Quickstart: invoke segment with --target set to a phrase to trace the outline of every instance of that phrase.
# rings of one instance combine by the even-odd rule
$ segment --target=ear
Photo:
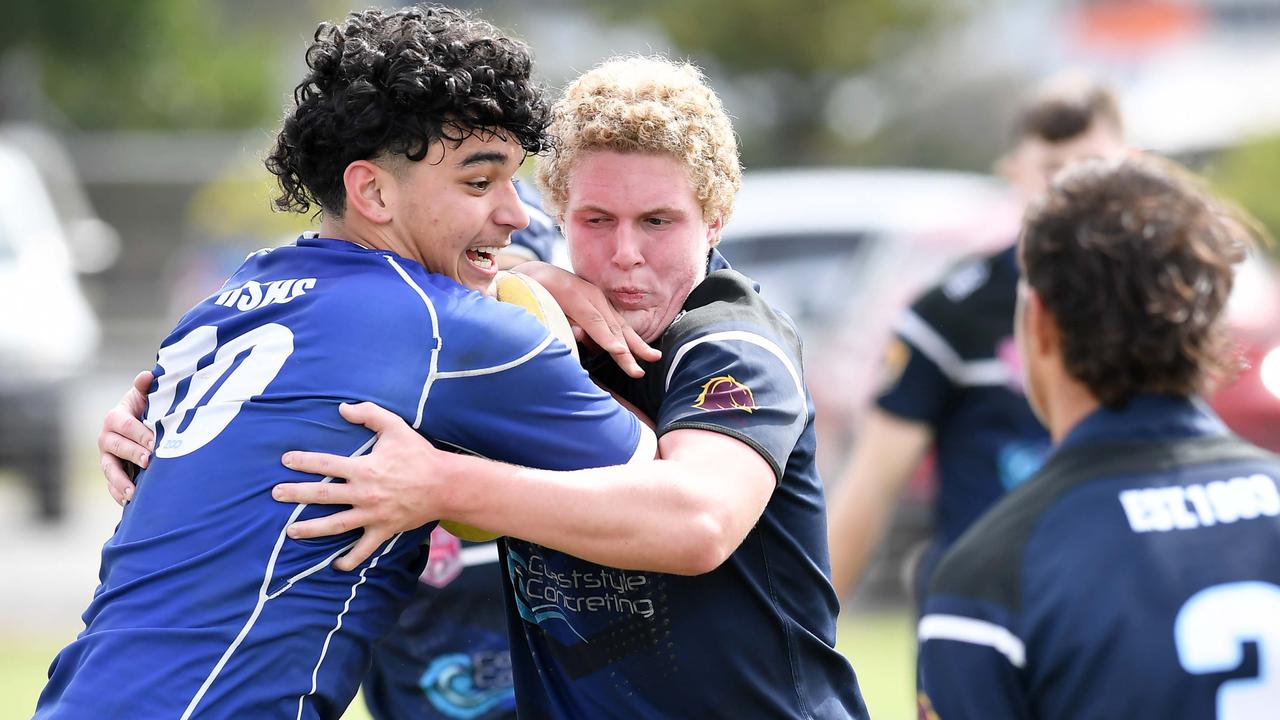
[[[389,223],[394,217],[393,209],[396,188],[391,173],[374,163],[366,160],[358,160],[349,164],[343,173],[347,211],[356,213],[370,222],[378,225]]]
[[[707,234],[708,248],[717,246],[719,242],[723,225],[723,216],[721,215],[708,224]]]
[[[1046,307],[1038,294],[1035,290],[1028,288],[1026,299],[1026,328],[1029,334],[1029,348],[1039,355],[1048,355],[1057,354],[1060,349],[1060,334],[1054,317]]]

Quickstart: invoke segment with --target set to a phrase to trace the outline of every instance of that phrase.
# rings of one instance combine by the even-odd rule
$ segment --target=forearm
[[[712,489],[715,484],[683,462],[660,460],[575,472],[557,472],[518,467],[470,457],[455,456],[448,471],[437,479],[444,502],[443,514],[450,519],[542,545],[598,564],[628,569],[698,575],[719,565],[743,538],[730,528],[732,512]]]
[[[842,596],[853,588],[862,577],[871,558],[882,539],[892,514],[892,507],[896,494],[895,489],[858,482],[854,477],[845,477],[833,495],[829,523],[829,540],[833,586]]]

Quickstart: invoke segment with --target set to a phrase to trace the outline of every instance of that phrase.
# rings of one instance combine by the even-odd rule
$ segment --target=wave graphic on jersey
[[[508,546],[508,570],[514,591],[514,596],[519,613],[524,620],[533,624],[542,625],[544,620],[561,620],[583,643],[588,641],[573,626],[563,611],[555,603],[544,603],[533,605],[530,601],[535,597],[529,591],[526,583],[531,574],[526,560]]]
[[[510,683],[484,683],[476,681],[479,675],[472,655],[464,653],[452,653],[435,658],[420,678],[419,684],[434,708],[447,716],[461,720],[473,720],[501,707],[509,709],[514,707],[514,690]]]

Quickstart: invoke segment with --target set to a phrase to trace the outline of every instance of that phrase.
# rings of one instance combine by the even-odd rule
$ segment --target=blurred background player
[[[933,538],[913,574],[916,597],[940,554],[1003,494],[1027,478],[1037,468],[1048,447],[1048,436],[1027,405],[1021,384],[1018,352],[1013,342],[1013,315],[1018,275],[1014,246],[991,256],[959,266],[899,317],[886,357],[882,392],[860,429],[830,503],[829,534],[833,580],[838,592],[849,592],[856,585],[882,538],[901,490],[932,448],[936,459],[937,494]],[[1108,89],[1075,74],[1052,78],[1024,104],[1016,123],[1016,143],[996,165],[1025,203],[1040,193],[1057,170],[1080,158],[1120,156],[1126,152],[1117,100]]]
[[[1280,704],[1280,553],[1280,459],[1234,436],[1198,397],[1209,382],[1229,371],[1231,357],[1222,321],[1233,282],[1233,266],[1244,257],[1251,227],[1209,197],[1195,179],[1171,163],[1148,158],[1080,163],[1060,175],[1046,197],[1031,207],[1024,224],[1016,326],[1031,406],[1050,431],[1056,450],[1041,470],[989,512],[944,556],[930,587],[919,629],[923,717],[1000,719],[1179,718],[1272,718]]]

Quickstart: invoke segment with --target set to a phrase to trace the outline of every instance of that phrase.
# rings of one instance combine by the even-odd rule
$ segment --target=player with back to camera
[[[831,496],[829,541],[834,585],[840,593],[851,591],[863,575],[891,517],[895,500],[931,447],[936,451],[937,494],[933,537],[913,577],[917,597],[942,552],[1003,494],[1026,479],[1037,468],[1049,446],[1049,439],[1027,404],[1019,375],[1017,350],[1012,339],[1016,284],[1019,276],[1013,243],[1007,249],[976,261],[961,264],[899,317],[885,360],[885,384],[862,426]],[[1016,144],[996,165],[1024,203],[1042,192],[1055,172],[1074,161],[1090,157],[1115,158],[1127,153],[1117,101],[1108,89],[1075,74],[1052,77],[1026,100],[1016,122]]]
[[[523,311],[485,296],[497,272],[493,256],[529,221],[511,180],[526,155],[546,148],[547,108],[530,76],[531,61],[526,47],[462,12],[433,6],[353,13],[343,25],[321,24],[306,55],[309,72],[297,89],[267,166],[280,180],[282,209],[321,211],[321,233],[250,257],[225,286],[185,315],[159,350],[146,417],[155,430],[154,452],[103,555],[99,586],[85,615],[86,630],[55,658],[35,718],[339,718],[368,666],[371,645],[392,627],[424,568],[429,522],[379,542],[355,572],[338,572],[330,563],[361,540],[356,532],[315,540],[288,538],[290,522],[327,515],[333,508],[275,502],[271,486],[307,476],[280,468],[280,453],[300,447],[358,456],[376,439],[339,416],[340,403],[377,401],[414,430],[448,445],[516,462],[563,468],[609,465],[654,453],[652,433],[588,379],[567,348]]]
[[[1280,459],[1233,436],[1198,397],[1207,384],[1230,367],[1223,318],[1237,264],[1253,236],[1252,226],[1210,196],[1192,176],[1166,160],[1086,161],[1066,170],[1026,216],[1020,244],[1021,280],[1015,328],[1022,350],[1029,401],[1053,437],[1055,450],[1043,467],[967,532],[943,558],[933,579],[919,626],[923,718],[964,719],[1217,718],[1221,720],[1272,717],[1280,705],[1280,552]]]

